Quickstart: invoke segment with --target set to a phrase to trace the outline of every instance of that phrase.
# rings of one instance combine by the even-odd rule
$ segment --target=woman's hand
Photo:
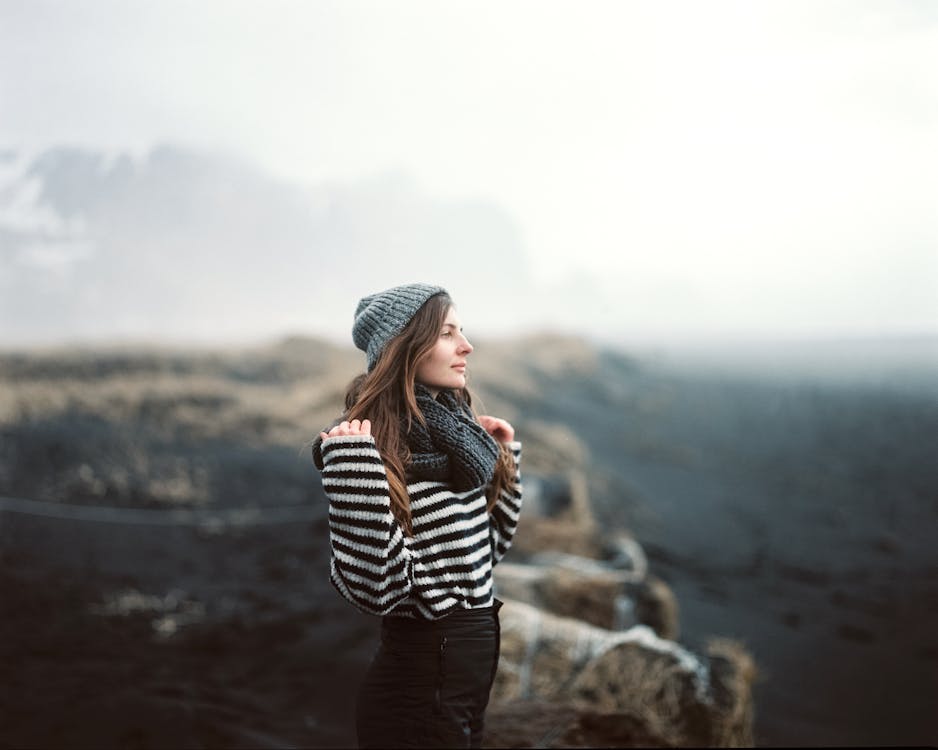
[[[503,419],[484,415],[478,417],[479,422],[488,433],[494,438],[500,442],[510,442],[514,440],[514,429],[510,423]]]
[[[328,431],[319,433],[323,440],[332,437],[339,436],[362,435],[371,435],[371,424],[370,420],[366,419],[362,421],[355,419],[350,422],[345,420]]]

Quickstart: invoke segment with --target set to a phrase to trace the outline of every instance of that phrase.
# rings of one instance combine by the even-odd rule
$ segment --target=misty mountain
[[[9,151],[0,155],[0,342],[19,343],[87,337],[248,337],[292,330],[347,334],[355,302],[362,295],[399,283],[425,279],[449,287],[461,308],[477,313],[465,323],[481,323],[479,312],[489,310],[492,322],[516,309],[534,317],[533,296],[519,232],[510,215],[492,203],[468,200],[447,202],[430,198],[404,174],[390,173],[357,183],[304,186],[277,179],[231,156],[161,145],[142,157],[67,147],[52,148],[31,158]]]

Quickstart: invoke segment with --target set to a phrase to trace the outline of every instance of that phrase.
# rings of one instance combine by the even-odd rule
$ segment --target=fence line
[[[313,505],[264,508],[198,509],[147,509],[101,506],[87,506],[11,497],[0,496],[0,514],[6,512],[81,521],[143,525],[217,527],[264,525],[314,521],[326,517],[326,508]]]

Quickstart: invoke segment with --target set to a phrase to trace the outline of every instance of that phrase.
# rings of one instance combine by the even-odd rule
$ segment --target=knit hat
[[[440,293],[448,293],[443,287],[420,283],[412,283],[391,288],[362,298],[356,308],[352,334],[355,345],[367,354],[367,371],[371,371],[388,342],[403,331],[415,314],[430,297]]]

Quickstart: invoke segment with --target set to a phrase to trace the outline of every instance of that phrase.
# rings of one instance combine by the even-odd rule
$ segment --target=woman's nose
[[[463,345],[462,349],[467,355],[473,351],[473,347],[466,337],[463,335]]]

